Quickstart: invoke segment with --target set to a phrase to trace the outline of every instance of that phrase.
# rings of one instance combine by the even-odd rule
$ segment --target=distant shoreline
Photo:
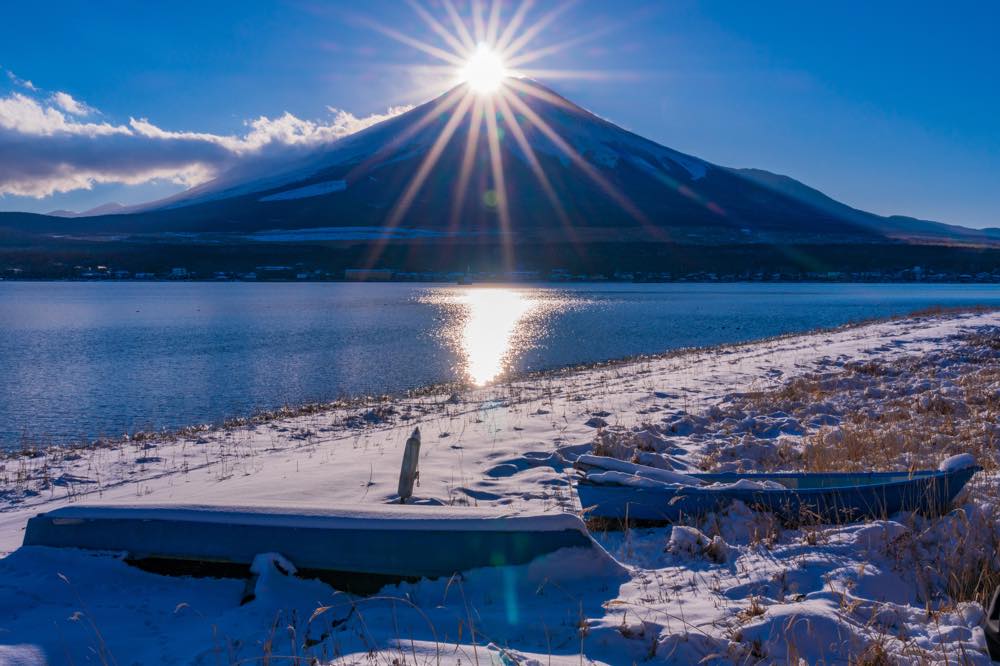
[[[410,280],[400,279],[378,280],[354,280],[339,278],[309,279],[292,279],[188,278],[181,279],[164,277],[150,278],[32,278],[0,277],[0,282],[33,283],[183,283],[206,284],[240,283],[259,284],[263,283],[286,284],[415,284],[465,286],[541,286],[619,284],[805,284],[858,285],[948,285],[957,286],[979,284],[1000,284],[1000,274],[988,280],[971,279],[931,280],[878,280],[826,279],[730,280],[679,279],[675,280],[621,280],[617,279],[547,280],[536,279],[523,281],[506,279],[490,280],[477,280],[467,283],[450,280]]]

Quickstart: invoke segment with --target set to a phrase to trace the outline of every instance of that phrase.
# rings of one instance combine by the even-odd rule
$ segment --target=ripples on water
[[[63,441],[214,421],[256,410],[352,395],[396,392],[453,379],[481,386],[511,373],[676,349],[741,341],[904,312],[935,305],[1000,304],[1000,289],[992,285],[592,284],[560,287],[436,286],[398,284],[98,283],[0,283],[0,446],[12,446],[23,440]]]
[[[458,289],[437,289],[419,298],[420,302],[439,308],[443,311],[442,324],[437,335],[445,341],[457,360],[454,369],[456,377],[463,377],[473,384],[481,386],[517,369],[516,360],[536,346],[546,333],[546,325],[552,316],[571,307],[580,307],[587,299],[556,290],[522,289],[498,287],[473,287]]]

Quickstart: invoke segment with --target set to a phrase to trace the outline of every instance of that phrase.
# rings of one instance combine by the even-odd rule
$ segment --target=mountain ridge
[[[53,222],[17,222],[0,213],[0,225],[17,225],[21,231],[132,234],[254,234],[262,231],[350,227],[402,227],[471,237],[504,235],[516,242],[559,241],[599,243],[617,240],[690,243],[802,241],[995,243],[1000,240],[1000,230],[979,230],[900,216],[883,217],[847,206],[795,179],[761,170],[723,167],[670,148],[619,127],[531,80],[511,82],[496,117],[497,137],[491,148],[487,118],[480,119],[478,132],[466,118],[455,123],[452,109],[475,105],[459,86],[430,101],[293,160],[243,165],[203,185],[162,200],[139,206],[105,206]],[[449,130],[434,168],[422,173],[422,166]],[[499,152],[505,189],[497,186],[491,150]],[[463,180],[462,164],[471,165]]]

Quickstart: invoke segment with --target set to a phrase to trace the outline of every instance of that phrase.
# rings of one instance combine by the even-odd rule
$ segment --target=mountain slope
[[[507,98],[490,118],[455,113],[481,102],[461,86],[432,101],[331,144],[293,162],[247,164],[211,182],[165,200],[99,217],[52,220],[31,230],[88,233],[252,233],[261,231],[369,227],[396,227],[451,237],[508,237],[518,241],[621,242],[649,241],[708,242],[871,242],[925,235],[935,238],[984,239],[983,233],[935,223],[880,217],[848,207],[792,179],[760,171],[723,168],[660,145],[613,125],[530,80],[517,80],[507,88]],[[497,159],[503,183],[497,182]]]
[[[975,229],[898,215],[883,217],[874,215],[839,202],[820,191],[790,177],[755,168],[740,168],[731,171],[773,190],[787,195],[801,202],[838,217],[853,220],[889,237],[902,240],[913,239],[932,239],[977,241],[986,238],[1000,238],[1000,230],[991,228],[987,229]]]
[[[57,217],[71,218],[82,217],[92,217],[96,216],[117,214],[127,212],[128,207],[116,202],[109,202],[81,212],[62,209],[50,211],[46,215]]]
[[[748,232],[865,236],[870,233],[856,222],[828,214],[699,159],[674,151],[614,126],[534,83],[521,81],[523,89],[510,104],[516,123],[505,113],[498,114],[499,150],[509,207],[509,232],[547,237],[570,234],[595,240],[611,236],[660,239],[706,233],[734,238]],[[346,139],[283,173],[230,185],[232,178],[200,188],[165,206],[183,216],[182,208],[194,207],[200,219],[237,215],[256,228],[293,228],[348,225],[377,226],[389,224],[426,229],[451,229],[463,233],[501,233],[504,221],[496,199],[486,122],[478,134],[468,120],[459,124],[405,213],[396,208],[439,137],[446,133],[454,111],[443,111],[445,96]],[[456,193],[456,174],[460,174],[470,132],[476,140],[468,183]],[[536,174],[539,169],[550,184],[548,188]],[[519,139],[519,131],[531,150],[526,150]]]

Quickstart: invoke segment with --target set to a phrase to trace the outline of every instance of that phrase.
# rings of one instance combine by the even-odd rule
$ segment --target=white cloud
[[[86,116],[91,114],[94,110],[86,104],[72,97],[69,93],[58,91],[51,96],[51,101],[66,112],[78,116]]]
[[[0,193],[41,198],[57,193],[90,188],[99,183],[137,184],[163,179],[189,186],[200,184],[249,160],[279,158],[331,142],[405,111],[411,107],[392,107],[385,113],[359,118],[345,111],[329,108],[332,118],[327,121],[303,120],[289,113],[273,118],[262,116],[246,123],[247,131],[242,135],[221,135],[199,132],[166,130],[143,118],[131,118],[126,126],[104,122],[86,122],[80,119],[97,111],[66,93],[58,92],[43,101],[19,92],[13,92],[0,99]]]
[[[358,118],[347,111],[328,106],[327,109],[335,115],[331,126],[336,128],[344,135],[352,134],[356,132],[405,112],[413,108],[412,105],[390,106],[385,114],[372,114],[363,118]]]
[[[117,171],[113,169],[89,169],[68,165],[56,167],[42,175],[27,175],[20,181],[17,174],[11,174],[3,184],[4,194],[42,198],[56,194],[79,190],[91,190],[95,185],[110,183],[137,185],[157,180],[168,181],[187,187],[191,187],[209,181],[215,172],[197,164],[192,166],[141,169],[136,171]]]
[[[224,136],[194,132],[180,132],[164,130],[144,119],[130,119],[129,125],[138,134],[149,138],[174,139],[211,142],[224,147],[236,153],[249,153],[256,152],[272,144],[287,146],[307,146],[328,143],[349,135],[389,118],[409,110],[411,106],[389,107],[385,114],[374,114],[360,119],[348,112],[331,107],[327,107],[334,117],[331,122],[325,123],[301,119],[287,112],[276,118],[261,116],[244,124],[250,129],[244,136]]]
[[[25,88],[32,91],[37,91],[37,87],[29,80],[22,79],[15,74],[11,70],[6,70],[6,73],[11,82],[18,86]]]
[[[63,112],[53,107],[44,105],[37,100],[20,93],[15,92],[4,98],[0,98],[0,128],[27,135],[48,136],[59,134],[74,134],[94,137],[95,136],[115,134],[129,134],[129,129],[123,126],[114,126],[108,123],[82,123],[66,116]]]

